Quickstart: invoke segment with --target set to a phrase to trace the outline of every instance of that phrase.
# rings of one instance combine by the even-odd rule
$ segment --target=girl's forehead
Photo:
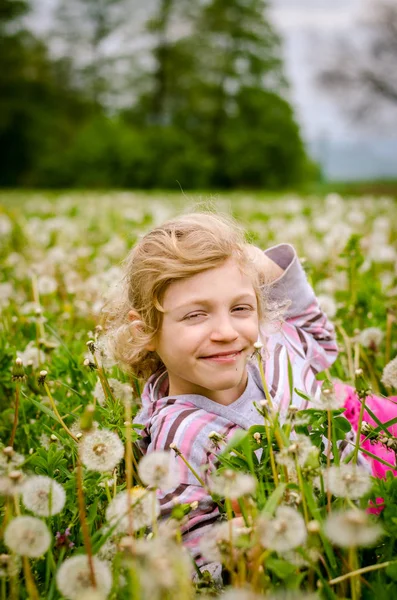
[[[227,299],[245,295],[255,297],[255,292],[252,280],[241,268],[238,262],[233,259],[229,259],[221,265],[195,274],[191,276],[171,283],[168,287],[164,295],[163,306],[166,311],[173,310],[188,303],[208,303],[222,298]]]

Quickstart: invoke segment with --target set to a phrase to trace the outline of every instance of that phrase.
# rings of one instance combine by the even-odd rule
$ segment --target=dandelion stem
[[[345,345],[348,362],[348,366],[349,374],[351,381],[354,381],[354,368],[353,361],[351,344],[350,339],[345,330],[340,324],[338,328],[343,338]]]
[[[354,371],[358,370],[360,366],[360,346],[359,342],[355,342],[354,345]]]
[[[273,409],[273,404],[272,400],[267,384],[264,371],[262,358],[261,357],[260,352],[257,352],[257,358],[261,379],[262,384],[266,399],[269,405],[271,415],[271,419],[274,431],[274,435],[278,445],[280,449],[284,447],[284,443],[281,436],[278,428],[278,424],[273,422],[273,417],[272,413]]]
[[[204,481],[190,464],[186,459],[178,448],[173,444],[171,444],[170,447],[182,460],[196,478],[203,487],[205,488],[207,487]]]
[[[385,568],[393,564],[396,564],[397,561],[387,561],[385,562],[371,565],[354,570],[335,578],[328,581],[329,585],[334,585],[353,577],[369,572]]]
[[[271,409],[273,409],[273,405],[271,397],[268,388],[265,376],[262,359],[259,352],[257,354],[259,370],[260,370],[260,374],[264,391],[266,399],[268,402]]]
[[[299,485],[302,499],[302,503],[305,521],[306,525],[307,525],[309,521],[309,517],[307,505],[305,495],[303,483],[302,473],[301,468],[299,464],[297,458],[295,461],[296,469],[298,477]]]
[[[15,393],[15,400],[14,417],[12,430],[9,442],[9,446],[13,447],[15,438],[18,421],[19,407],[20,397],[19,384],[20,383],[16,382]]]
[[[30,566],[29,559],[25,556],[23,556],[23,567],[26,585],[28,593],[29,600],[40,600],[39,594],[32,574]]]
[[[375,393],[379,393],[379,386],[377,378],[372,365],[366,353],[362,347],[361,346],[360,351],[361,357],[363,360],[367,369],[371,379],[371,383]]]
[[[391,336],[393,323],[395,322],[395,318],[393,314],[390,312],[387,313],[386,326],[386,335],[385,358],[385,364],[388,364],[390,362],[391,352]]]
[[[80,456],[77,457],[76,473],[77,493],[78,499],[79,515],[85,549],[87,554],[90,578],[90,580],[92,587],[96,588],[96,581],[93,563],[92,549],[88,526],[86,519],[85,508],[83,485],[83,471]]]
[[[129,499],[131,498],[132,478],[132,453],[131,430],[131,403],[127,400],[124,405],[125,413],[125,418],[126,454],[125,458],[126,470],[126,478],[127,494]],[[133,539],[133,519],[131,502],[129,500],[128,505],[128,526],[129,534]]]
[[[266,416],[265,419],[265,428],[268,445],[269,451],[270,460],[273,477],[275,486],[276,487],[278,486],[279,482],[278,474],[275,462],[274,454],[273,450],[271,437],[270,434],[269,427],[266,422]]]
[[[107,481],[105,481],[105,490],[108,501],[111,502],[112,499],[110,493],[109,486]]]
[[[230,566],[230,571],[232,579],[232,585],[235,581],[234,567],[233,560],[233,524],[232,522],[233,518],[233,514],[231,502],[229,498],[225,498],[225,504],[228,521],[229,527],[229,534]]]
[[[365,404],[366,396],[364,395],[361,399],[360,397],[361,404],[358,422],[357,428],[356,441],[352,460],[356,465],[358,461],[358,454],[360,446],[361,434],[361,429],[363,418],[365,408]]]
[[[77,443],[78,441],[77,437],[73,434],[64,422],[56,406],[48,385],[45,381],[44,383],[44,387],[50,401],[51,407],[53,411],[57,417],[61,425],[68,435]]]
[[[332,414],[330,410],[327,410],[328,422],[328,437],[327,460],[327,475],[331,465],[331,457],[332,435]],[[331,493],[327,484],[327,511],[330,512],[331,510]]]
[[[352,600],[358,600],[360,597],[360,581],[357,575],[351,575],[351,596]],[[354,573],[357,569],[357,553],[355,547],[349,547],[349,562],[350,570]]]

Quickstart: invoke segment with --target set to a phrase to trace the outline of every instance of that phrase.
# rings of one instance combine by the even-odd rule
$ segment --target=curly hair
[[[155,338],[161,327],[164,310],[162,306],[164,295],[169,285],[174,282],[222,265],[227,259],[234,258],[244,272],[251,278],[257,299],[259,320],[263,319],[265,308],[264,290],[260,286],[259,274],[249,256],[248,248],[242,228],[232,219],[223,215],[208,213],[190,213],[170,220],[146,234],[130,252],[123,264],[124,275],[119,285],[115,288],[113,298],[109,298],[104,308],[108,344],[113,357],[128,371],[139,378],[146,378],[159,369],[164,366],[156,352],[149,351],[147,347]],[[132,310],[138,317],[131,321],[130,314]]]

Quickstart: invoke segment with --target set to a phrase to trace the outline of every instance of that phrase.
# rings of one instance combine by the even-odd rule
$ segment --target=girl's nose
[[[215,317],[213,323],[210,338],[215,341],[232,341],[238,338],[238,334],[233,325],[229,317]]]

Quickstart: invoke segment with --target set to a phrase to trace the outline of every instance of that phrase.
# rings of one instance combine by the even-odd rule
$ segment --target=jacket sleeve
[[[277,307],[284,306],[284,312],[282,320],[282,331],[284,340],[293,352],[305,358],[315,373],[329,367],[335,360],[338,352],[334,327],[320,307],[313,290],[309,283],[295,250],[290,244],[280,244],[267,250],[265,254],[283,269],[284,273],[276,280],[264,288],[265,299],[270,306],[270,314],[273,309],[277,314]]]

